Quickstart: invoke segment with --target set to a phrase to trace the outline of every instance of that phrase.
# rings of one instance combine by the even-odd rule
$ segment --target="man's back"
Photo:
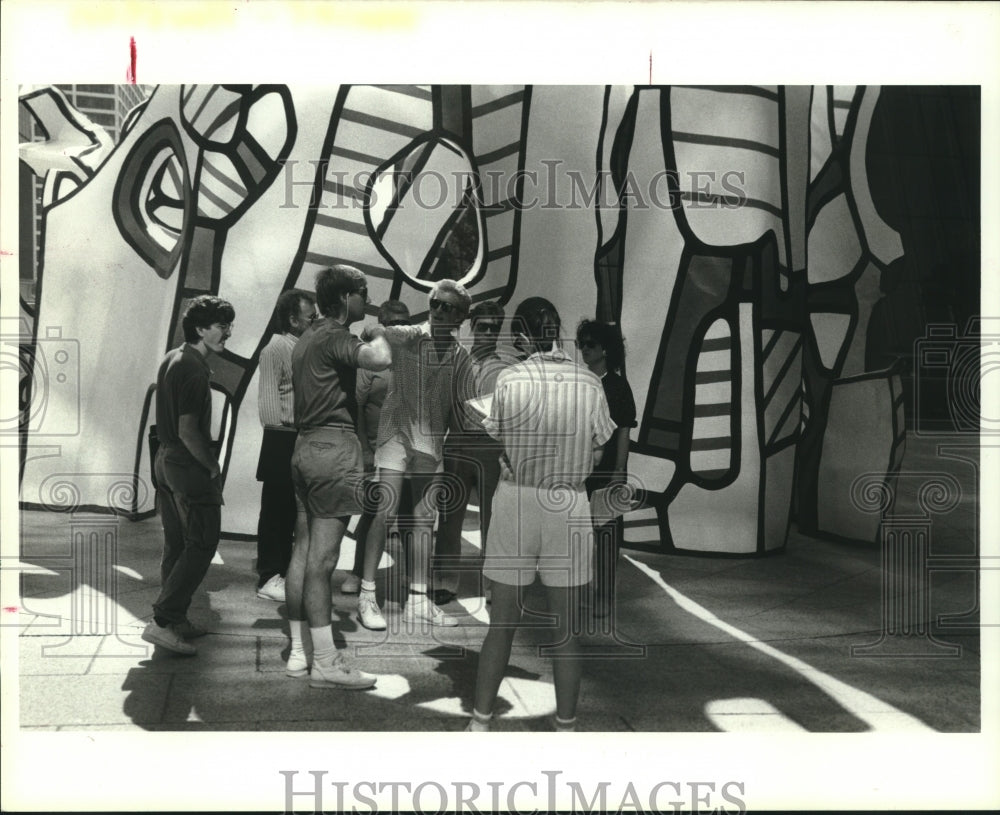
[[[499,375],[493,397],[491,415],[483,421],[487,431],[503,443],[517,484],[529,486],[551,486],[557,483],[580,487],[593,468],[593,449],[604,443],[613,431],[600,379],[560,351],[535,354],[523,361],[509,367]]]
[[[354,425],[357,413],[356,382],[358,350],[363,343],[341,323],[328,318],[308,329],[296,343],[292,356],[292,370],[295,422],[299,430],[338,424]]]

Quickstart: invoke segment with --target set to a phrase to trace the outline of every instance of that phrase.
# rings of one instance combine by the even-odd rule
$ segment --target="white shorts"
[[[501,480],[494,495],[492,507],[492,517],[485,552],[483,574],[491,580],[510,585],[530,585],[538,572],[544,586],[565,587],[584,585],[592,580],[593,530],[589,501],[582,485],[578,490],[566,487],[554,488],[518,486],[514,482]]]
[[[443,471],[443,458],[437,458],[430,454],[416,450],[404,436],[396,434],[377,447],[374,458],[374,465],[376,469],[381,468],[412,474],[435,474]]]

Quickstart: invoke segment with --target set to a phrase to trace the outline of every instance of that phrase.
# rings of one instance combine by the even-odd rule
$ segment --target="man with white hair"
[[[386,533],[396,515],[404,478],[409,475],[416,504],[412,521],[411,584],[402,619],[409,624],[420,622],[434,626],[455,626],[457,621],[440,610],[428,595],[433,531],[436,514],[436,491],[443,468],[443,446],[454,404],[475,397],[474,377],[468,353],[454,336],[470,309],[471,297],[462,285],[448,278],[437,281],[429,293],[429,320],[420,326],[376,327],[368,330],[384,335],[392,348],[392,384],[382,408],[375,460],[379,496],[378,511],[368,534],[358,608],[359,619],[366,628],[382,631],[388,626],[377,602],[375,577],[386,543]]]

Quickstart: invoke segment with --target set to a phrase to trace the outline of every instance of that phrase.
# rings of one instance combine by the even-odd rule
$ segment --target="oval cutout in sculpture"
[[[179,132],[171,121],[163,120],[153,126],[136,141],[124,161],[115,186],[112,208],[114,219],[123,238],[161,279],[169,279],[184,246],[184,237],[192,211],[193,204],[184,151]]]
[[[367,189],[365,216],[368,227],[382,255],[412,283],[421,289],[428,290],[436,281],[446,278],[454,279],[465,285],[475,282],[482,273],[485,250],[485,235],[477,193],[478,180],[470,159],[458,145],[446,139],[434,137],[412,144],[375,172]]]

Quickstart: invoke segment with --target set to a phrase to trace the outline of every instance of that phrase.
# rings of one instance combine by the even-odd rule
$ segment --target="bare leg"
[[[484,714],[492,713],[499,687],[509,661],[512,644],[521,617],[520,590],[518,586],[493,582],[493,602],[490,617],[490,625],[481,650],[478,665],[474,702],[474,710]]]
[[[574,618],[577,613],[576,605],[579,599],[577,587],[554,587],[546,586],[546,592],[550,614],[555,615],[556,626],[556,646],[551,650],[558,717],[563,720],[571,720],[575,718],[581,680],[581,661],[577,644],[578,628],[575,624]],[[496,584],[494,584],[494,608],[496,601]]]
[[[373,513],[365,511],[360,516],[354,532],[355,542],[355,554],[354,561],[351,572],[360,578],[363,573],[365,553],[366,549],[366,542],[375,517]]]
[[[378,509],[367,533],[365,541],[365,551],[362,576],[363,580],[375,582],[378,566],[385,550],[387,531],[396,516],[404,476],[403,472],[382,468],[378,469],[379,502]]]
[[[431,564],[433,531],[436,514],[434,485],[438,480],[436,475],[412,475],[411,478],[415,492],[420,498],[414,510],[413,525],[413,539],[411,547],[411,583],[426,592],[430,587],[429,583]]]
[[[341,540],[345,531],[348,518],[309,518],[309,545],[306,561],[304,587],[304,606],[310,628],[330,627],[332,605],[330,579],[339,557]]]
[[[291,558],[286,576],[286,606],[289,620],[305,621],[304,596],[304,586],[307,554],[309,550],[309,530],[308,517],[304,508],[300,506],[297,513],[295,527],[294,540]]]

